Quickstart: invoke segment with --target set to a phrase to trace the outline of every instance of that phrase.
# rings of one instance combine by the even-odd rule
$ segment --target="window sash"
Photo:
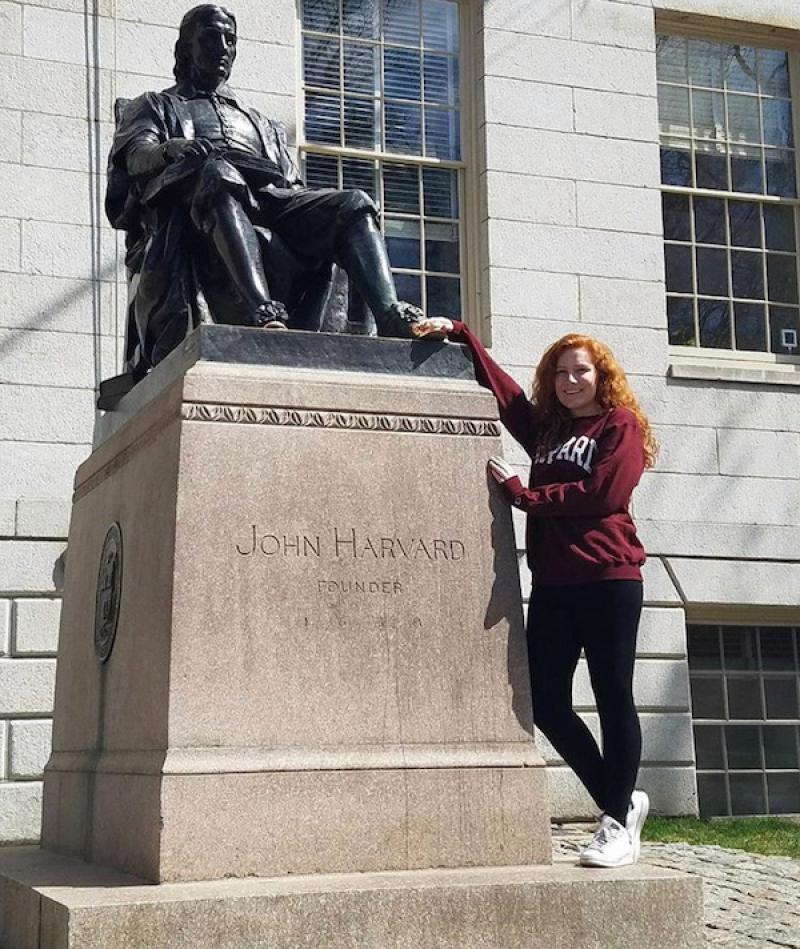
[[[667,298],[670,351],[680,357],[742,357],[759,362],[800,362],[800,293],[792,293],[792,285],[800,288],[800,198],[730,190],[731,160],[757,153],[763,182],[772,170],[768,163],[775,154],[792,155],[796,189],[800,182],[797,146],[798,65],[794,53],[788,52],[788,85],[781,77],[770,87],[726,88],[722,65],[710,81],[695,82],[688,64],[677,74],[659,70],[661,149],[674,145],[685,147],[691,184],[661,183],[662,195],[687,196],[693,204],[695,199],[711,198],[724,201],[724,239],[708,242],[696,239],[694,214],[690,214],[691,235],[677,242],[665,234],[665,260],[683,260],[678,271],[668,268],[668,276],[686,277],[686,285],[668,285]],[[749,202],[761,208],[781,206],[792,210],[794,225],[795,249],[787,252],[766,246],[762,227],[761,246],[748,248],[759,255],[761,295],[741,294],[743,266],[753,271],[757,257],[749,257],[742,245],[733,242],[728,212],[731,202]],[[764,119],[775,102],[790,106],[788,113],[793,122],[792,148],[780,150],[771,144],[764,144]],[[725,160],[727,180],[724,187],[697,187],[695,154],[719,155]],[[662,27],[658,34],[700,49],[703,43],[720,61],[726,40],[697,36],[680,36],[680,31]],[[730,102],[752,104],[750,133],[735,139],[730,128]],[[709,125],[694,120],[694,91],[703,93],[702,104],[715,103],[720,135],[711,135]],[[775,50],[758,42],[755,47],[743,47],[744,58],[769,60],[773,66],[787,50]],[[709,285],[698,272],[698,259],[706,267],[716,267],[716,276]],[[675,117],[672,126],[663,129],[665,115]],[[774,294],[783,279],[786,289]],[[785,119],[786,109],[782,106],[778,117]],[[714,254],[714,249],[724,249],[724,253]],[[681,246],[687,251],[670,250]]]
[[[692,697],[692,721],[698,755],[713,756],[696,767],[702,814],[704,801],[716,796],[714,803],[719,804],[718,790],[723,790],[724,808],[716,807],[713,812],[731,815],[749,813],[743,806],[748,794],[763,802],[763,813],[787,813],[777,806],[780,794],[786,795],[786,781],[800,794],[800,631],[797,627],[712,625],[691,625],[687,627],[688,659]],[[757,699],[762,713],[761,717],[739,717],[739,709],[731,709],[731,683],[757,683]],[[793,684],[796,715],[782,718],[770,716],[770,683]],[[720,683],[721,691],[711,700],[722,699],[720,715],[696,715],[697,702],[707,701],[711,683]],[[707,779],[716,781],[717,795],[709,795]],[[732,639],[744,630],[748,632],[740,641],[741,652]],[[737,738],[744,739],[746,734],[738,729],[750,729],[744,744],[735,745]],[[781,651],[775,652],[775,641],[781,642]],[[783,664],[776,668],[772,665],[782,657]],[[698,649],[698,639],[703,635],[702,650]],[[780,781],[785,782],[782,791],[776,783]],[[702,692],[693,693],[699,684]]]
[[[410,287],[414,293],[418,283],[418,303],[427,311],[431,305],[431,315],[446,312],[436,302],[453,300],[454,282],[458,289],[458,312],[446,314],[467,319],[468,303],[467,230],[465,221],[467,164],[462,155],[465,146],[464,95],[467,81],[466,56],[468,49],[467,10],[458,4],[458,41],[445,40],[446,50],[426,47],[420,35],[416,46],[399,35],[389,39],[380,29],[371,39],[353,37],[339,30],[329,33],[303,27],[303,39],[336,41],[342,54],[346,48],[374,49],[373,88],[350,91],[345,85],[345,55],[338,55],[338,86],[307,82],[303,74],[303,93],[326,95],[338,101],[343,137],[345,101],[373,106],[373,131],[377,130],[371,142],[358,143],[308,141],[306,134],[307,105],[303,110],[299,128],[299,154],[304,166],[311,156],[336,160],[336,187],[343,187],[345,162],[374,162],[375,169],[373,194],[380,208],[380,224],[388,243],[399,294]],[[433,128],[424,116],[443,121],[455,119],[459,125],[453,141],[462,149],[455,157],[389,150],[383,113],[386,107],[421,109],[420,153]],[[419,98],[405,98],[399,85],[387,96],[385,52],[392,56],[412,55],[421,51],[423,56],[436,64],[437,70],[419,71]],[[414,214],[387,208],[384,166],[416,168],[420,179],[420,207]],[[449,171],[455,179],[453,202],[457,207],[457,214],[432,213],[424,202],[424,174]],[[458,85],[446,94],[447,104],[426,96],[426,80],[432,75],[439,93],[442,70],[446,75],[445,88],[455,74]],[[456,261],[453,256],[452,237],[457,241]],[[397,250],[406,246],[410,249],[411,259],[407,254]],[[407,246],[403,240],[407,234],[410,238]],[[413,244],[419,245],[418,256]]]

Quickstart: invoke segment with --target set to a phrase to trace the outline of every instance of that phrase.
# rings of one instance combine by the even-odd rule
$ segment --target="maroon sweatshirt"
[[[477,381],[492,391],[498,401],[500,420],[533,459],[528,489],[517,476],[502,484],[512,503],[527,513],[526,544],[528,562],[538,585],[565,585],[604,580],[640,579],[645,554],[628,509],[631,495],[642,474],[645,460],[642,434],[634,414],[620,406],[596,416],[574,419],[568,438],[548,451],[538,448],[538,424],[535,409],[518,384],[496,364],[476,336],[462,322],[454,321],[453,341],[467,343],[472,352]]]

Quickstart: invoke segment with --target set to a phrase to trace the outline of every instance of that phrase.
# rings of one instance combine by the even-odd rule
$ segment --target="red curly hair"
[[[631,388],[624,371],[607,345],[591,337],[572,332],[559,339],[545,351],[536,369],[532,390],[532,402],[539,412],[542,420],[544,443],[550,448],[568,434],[572,418],[569,412],[558,400],[555,388],[556,371],[559,358],[565,350],[584,348],[587,350],[598,373],[596,401],[605,410],[621,406],[627,408],[637,419],[642,435],[646,468],[653,467],[660,448],[648,420]]]

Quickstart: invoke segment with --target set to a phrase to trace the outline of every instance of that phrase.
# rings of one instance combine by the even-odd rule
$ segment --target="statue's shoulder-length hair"
[[[180,82],[190,77],[191,57],[191,46],[196,26],[215,13],[221,13],[234,24],[234,29],[237,29],[236,17],[225,7],[215,4],[204,4],[193,7],[185,14],[181,21],[178,38],[175,44],[174,51],[175,60],[173,70],[176,81]]]
[[[631,388],[624,371],[607,345],[591,337],[572,332],[553,343],[544,353],[535,372],[532,389],[532,400],[540,421],[543,442],[549,447],[554,447],[568,433],[571,423],[571,417],[568,411],[558,400],[555,388],[556,372],[559,358],[566,350],[586,348],[598,372],[598,379],[596,400],[602,409],[609,410],[618,407],[625,407],[634,415],[638,423],[642,437],[646,469],[654,466],[659,450],[659,446],[648,420]]]

